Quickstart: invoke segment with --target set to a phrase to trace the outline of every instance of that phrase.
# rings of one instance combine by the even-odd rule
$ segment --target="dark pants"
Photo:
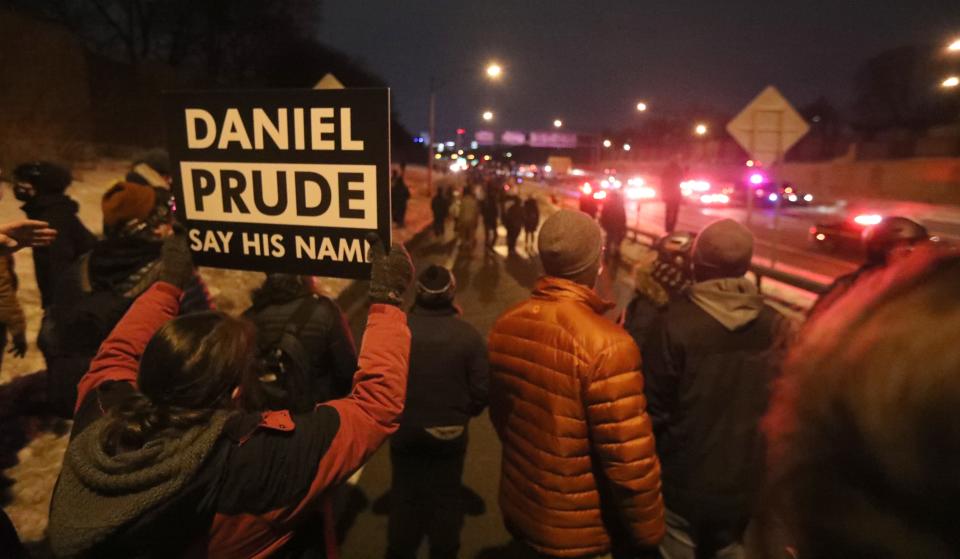
[[[665,231],[668,233],[674,232],[678,218],[680,203],[680,199],[675,200],[665,200]]]
[[[407,208],[406,201],[402,203],[394,203],[392,210],[393,216],[393,220],[398,227],[404,227],[405,223],[405,216]]]
[[[457,559],[460,546],[460,534],[463,523],[461,484],[467,440],[466,432],[458,438],[450,441],[440,441],[421,430],[412,434],[399,433],[391,443],[392,482],[390,502],[391,506],[388,524],[388,538],[387,559],[415,559],[420,545],[425,535],[429,542],[431,559]]]
[[[514,230],[508,229],[507,232],[507,238],[508,252],[512,254],[516,252],[516,246],[521,230],[519,229]]]
[[[484,223],[485,239],[485,245],[491,248],[495,246],[498,237],[497,224],[491,224],[485,221]]]
[[[434,235],[438,237],[442,237],[445,233],[445,228],[446,216],[435,215],[433,223],[433,231]]]

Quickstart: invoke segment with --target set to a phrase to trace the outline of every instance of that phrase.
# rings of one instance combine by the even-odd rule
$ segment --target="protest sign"
[[[165,94],[167,142],[174,165],[173,180],[178,216],[187,229],[191,250],[198,265],[238,269],[355,278],[370,277],[365,234],[375,232],[390,245],[390,108],[389,89],[372,89],[169,92]]]

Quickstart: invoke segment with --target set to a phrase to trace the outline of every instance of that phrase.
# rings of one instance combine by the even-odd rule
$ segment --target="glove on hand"
[[[389,254],[385,253],[382,240],[376,234],[369,234],[366,239],[371,244],[370,253],[372,266],[369,293],[370,302],[400,306],[403,302],[403,295],[412,283],[414,272],[413,264],[407,250],[399,243],[394,243]]]
[[[161,269],[158,280],[169,283],[183,289],[194,274],[194,270],[191,253],[188,245],[185,231],[178,228],[173,235],[165,239],[161,252]]]

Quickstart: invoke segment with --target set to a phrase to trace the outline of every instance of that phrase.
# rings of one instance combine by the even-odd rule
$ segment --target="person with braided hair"
[[[71,438],[51,504],[48,537],[56,557],[234,557],[303,556],[337,558],[328,490],[351,476],[396,429],[405,398],[411,336],[400,304],[413,276],[412,260],[400,244],[387,254],[375,236],[371,241],[370,309],[352,393],[303,413],[262,411],[253,331],[245,321],[212,311],[176,317],[182,291],[194,272],[185,236],[181,232],[164,242],[159,280],[140,296],[100,348],[81,384]]]

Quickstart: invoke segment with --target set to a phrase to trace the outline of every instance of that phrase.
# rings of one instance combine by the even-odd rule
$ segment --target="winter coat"
[[[535,285],[531,298],[506,311],[495,323],[488,340],[491,369],[491,419],[503,444],[500,505],[508,530],[541,553],[561,558],[606,553],[613,545],[634,548],[656,545],[665,533],[659,467],[644,395],[639,351],[628,334],[601,315],[612,307],[589,288],[564,279],[543,276]]]
[[[808,320],[811,319],[827,310],[843,297],[849,290],[863,278],[869,277],[878,271],[883,269],[883,265],[869,264],[865,264],[853,272],[837,277],[831,284],[824,293],[820,294],[816,301],[808,313]]]
[[[21,207],[28,218],[48,222],[57,232],[57,238],[48,247],[36,247],[32,249],[37,283],[41,296],[42,305],[45,310],[52,303],[56,275],[65,270],[83,254],[91,250],[97,239],[82,223],[77,216],[79,205],[65,194],[40,194],[31,199]]]
[[[17,296],[18,280],[15,272],[13,255],[2,255],[0,259],[0,324],[6,327],[8,335],[12,336],[24,333],[26,326],[24,313]]]
[[[682,196],[680,184],[684,179],[684,169],[678,164],[671,162],[664,169],[661,176],[661,198],[666,201],[671,202],[678,202]]]
[[[469,231],[475,231],[479,220],[480,208],[480,203],[474,195],[464,195],[460,202],[458,221],[458,229]]]
[[[435,221],[441,221],[445,220],[449,213],[450,209],[450,199],[440,190],[431,200],[431,208]]]
[[[48,388],[51,405],[58,414],[69,418],[77,402],[77,383],[88,369],[101,344],[129,308],[135,299],[155,282],[160,272],[160,243],[124,238],[109,238],[98,242],[92,251],[82,256],[62,273],[55,283],[52,302],[45,315],[41,336],[41,343],[48,370]],[[195,274],[188,283],[179,305],[181,314],[210,310],[212,306],[206,286],[199,275]]]
[[[401,176],[395,179],[391,189],[392,204],[398,208],[405,208],[412,194]]]
[[[579,202],[579,210],[587,214],[592,218],[595,218],[599,209],[597,202],[593,198],[592,196],[586,195],[581,195]]]
[[[484,226],[487,228],[493,228],[497,226],[500,213],[500,206],[496,196],[489,193],[487,195],[483,200],[481,204],[481,210]]]
[[[356,350],[351,332],[339,307],[331,299],[308,293],[293,293],[270,299],[247,310],[243,315],[256,326],[259,345],[265,340],[278,340],[300,306],[309,296],[315,300],[313,312],[303,326],[298,337],[302,346],[310,355],[310,369],[303,385],[307,387],[308,394],[298,395],[297,400],[307,398],[313,402],[321,402],[344,397],[350,392],[352,379],[357,366]]]
[[[489,376],[486,345],[480,333],[471,325],[459,317],[457,309],[451,305],[429,308],[418,304],[413,307],[408,316],[408,323],[411,333],[410,371],[405,409],[401,422],[401,431],[442,426],[462,426],[485,409],[488,401]]]
[[[524,212],[522,204],[517,198],[511,202],[503,217],[503,224],[508,233],[515,235],[519,234],[522,230],[524,223]]]
[[[107,453],[98,436],[106,426],[105,414],[135,389],[139,357],[153,334],[178,313],[179,288],[160,282],[140,297],[104,344],[79,386],[81,404],[75,420],[63,468],[52,499],[48,537],[57,556],[102,557],[213,557],[254,558],[304,556],[307,548],[328,559],[337,557],[327,490],[350,477],[395,430],[405,395],[410,339],[404,313],[393,306],[372,305],[351,396],[320,405],[312,412],[293,415],[285,411],[260,413],[217,412],[208,423],[186,430],[181,437],[155,439],[141,450]]]
[[[535,199],[530,198],[523,202],[524,220],[524,229],[529,232],[535,232],[539,226],[540,216],[539,205]]]
[[[781,353],[790,327],[785,317],[764,303],[754,284],[745,278],[727,278],[693,284],[685,296],[673,300],[652,327],[642,351],[649,414],[653,422],[662,469],[665,506],[691,522],[692,531],[741,535],[751,512],[763,474],[764,451],[759,423],[769,401],[771,384],[778,375]]]
[[[654,278],[651,274],[650,266],[637,266],[635,277],[635,296],[628,304],[624,313],[623,326],[632,337],[639,348],[643,349],[647,337],[652,326],[658,316],[666,307],[669,301],[669,296],[667,292]]]
[[[618,193],[612,193],[605,202],[601,211],[600,219],[600,223],[607,234],[621,239],[625,235],[627,227],[627,220],[624,206],[623,199]]]

